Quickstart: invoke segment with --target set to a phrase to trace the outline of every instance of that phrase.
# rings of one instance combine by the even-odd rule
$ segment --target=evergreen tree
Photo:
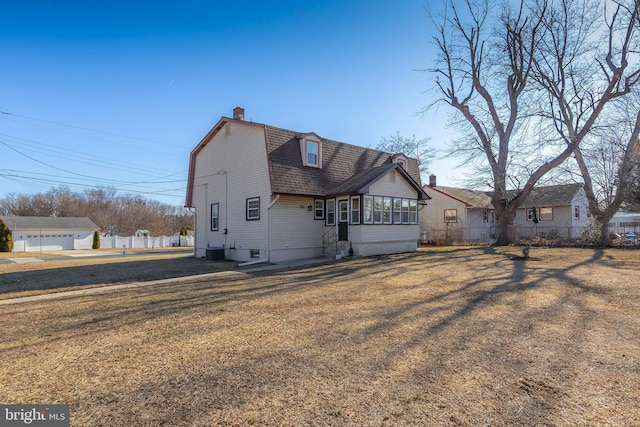
[[[14,244],[13,239],[11,232],[3,221],[0,220],[0,252],[12,252]]]

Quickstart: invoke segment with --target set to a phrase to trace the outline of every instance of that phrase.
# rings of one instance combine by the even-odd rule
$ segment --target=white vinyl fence
[[[115,236],[100,236],[100,249],[119,248],[150,248],[181,247],[194,246],[194,236],[161,236],[155,237]]]

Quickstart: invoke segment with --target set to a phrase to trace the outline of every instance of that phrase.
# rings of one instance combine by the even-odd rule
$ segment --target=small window
[[[548,220],[553,220],[553,208],[549,207],[543,207],[545,208],[540,208],[539,213],[539,220],[543,221]]]
[[[457,210],[455,209],[448,209],[444,211],[445,223],[456,223],[457,221]]]
[[[407,224],[405,223],[409,223],[409,207],[410,203],[409,199],[402,199],[402,223]]]
[[[410,199],[410,204],[409,209],[410,207],[409,216],[409,221],[412,225],[418,222],[418,207],[417,200],[412,199],[411,201]]]
[[[388,197],[384,197],[383,200],[383,223],[388,224],[392,223],[392,198]]]
[[[373,223],[373,197],[371,196],[364,196],[364,206],[363,221],[365,224],[369,224]]]
[[[219,229],[219,205],[220,204],[216,203],[215,204],[211,204],[211,231],[218,231]]]
[[[324,219],[324,208],[325,210],[324,200],[315,199],[314,204],[314,219]]]
[[[488,210],[484,210],[483,213],[483,222],[486,223],[488,222]]]
[[[250,258],[255,259],[260,259],[260,250],[258,249],[250,249]]]
[[[326,203],[326,225],[335,225],[335,200],[327,200]]]
[[[382,223],[383,202],[383,198],[379,196],[375,196],[374,199],[374,207],[373,218],[373,222],[377,224]]]
[[[260,198],[258,197],[256,198],[248,198],[246,201],[246,221],[253,220],[260,220]]]
[[[536,208],[530,208],[528,209],[527,210],[527,221],[534,221],[540,215],[537,215]]]
[[[397,224],[401,224],[402,222],[402,199],[398,198],[395,198],[393,202],[393,222]]]
[[[405,161],[401,159],[398,159],[397,162],[400,166],[401,168],[406,169],[405,166]]]
[[[342,222],[348,222],[349,218],[349,205],[348,200],[340,200],[338,204],[339,206],[339,221]]]
[[[580,206],[575,206],[574,209],[574,218],[577,220],[581,219],[580,218]]]
[[[307,153],[307,166],[312,166],[319,167],[319,143],[311,141],[306,141]]]
[[[360,222],[360,196],[356,196],[351,198],[351,224],[359,224]]]

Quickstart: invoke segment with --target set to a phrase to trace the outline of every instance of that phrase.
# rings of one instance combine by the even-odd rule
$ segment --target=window
[[[418,222],[418,209],[417,200],[411,199],[409,202],[409,223],[414,224]]]
[[[409,199],[402,199],[402,223],[409,223]]]
[[[444,211],[445,223],[456,223],[457,221],[457,210],[455,209],[447,209],[445,210]]]
[[[363,221],[364,223],[369,224],[373,223],[373,197],[371,196],[364,196],[364,210]]]
[[[319,143],[311,141],[306,141],[307,155],[307,166],[312,166],[319,167]]]
[[[248,198],[246,201],[246,221],[253,220],[260,220],[260,198],[258,197],[256,198]]]
[[[339,210],[339,221],[342,222],[348,222],[349,218],[349,204],[348,200],[341,200],[338,202]]]
[[[316,199],[314,202],[314,219],[324,219],[324,210],[325,206],[324,204],[324,200],[320,200]]]
[[[527,221],[534,221],[540,216],[536,214],[540,211],[536,212],[536,208],[529,208],[531,209],[527,209]]]
[[[401,224],[402,222],[402,216],[401,212],[402,204],[402,199],[398,198],[395,198],[393,204],[393,222],[397,224]]]
[[[384,197],[383,200],[383,223],[388,224],[392,223],[392,198],[388,197]]]
[[[373,218],[373,222],[377,224],[382,223],[382,214],[383,202],[383,198],[379,196],[374,196],[374,207]]]
[[[579,206],[575,206],[574,209],[574,218],[577,220],[581,219],[580,218],[580,208]]]
[[[360,222],[360,196],[356,196],[351,198],[351,223],[354,224],[359,224]]]
[[[553,208],[549,207],[539,208],[539,220],[543,221],[548,220],[553,220]]]
[[[220,204],[216,203],[215,204],[211,204],[211,231],[218,231],[219,229],[219,205]]]
[[[335,225],[335,200],[327,200],[326,203],[326,225]]]
[[[398,159],[397,163],[404,169],[405,169],[405,161],[400,159]]]
[[[486,223],[488,222],[488,212],[489,211],[485,210],[483,212],[483,222]]]
[[[250,258],[255,259],[259,259],[260,257],[260,250],[258,249],[250,249]]]

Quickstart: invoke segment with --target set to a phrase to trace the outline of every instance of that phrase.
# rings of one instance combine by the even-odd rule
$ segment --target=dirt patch
[[[196,280],[98,295],[0,307],[3,326],[0,330],[0,401],[8,403],[70,403],[72,425],[138,426],[285,425],[505,425],[634,425],[640,417],[640,290],[635,279],[640,269],[637,253],[618,250],[531,249],[538,262],[510,260],[518,251],[473,248],[361,259],[301,269],[240,275],[217,279]]]

